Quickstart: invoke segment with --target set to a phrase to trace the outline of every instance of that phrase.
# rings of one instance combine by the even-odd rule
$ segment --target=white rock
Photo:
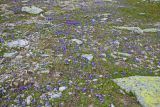
[[[62,96],[62,94],[60,93],[55,93],[57,94],[52,94],[51,97],[51,99],[58,98]]]
[[[19,39],[15,41],[13,41],[8,43],[7,46],[12,48],[13,47],[24,47],[28,45],[29,43],[27,40],[23,39]]]
[[[3,57],[7,58],[11,58],[15,57],[18,53],[19,52],[14,52],[10,53],[4,53]]]
[[[149,33],[160,32],[160,29],[153,28],[149,28],[147,29],[143,29],[143,32]]]
[[[113,42],[115,45],[119,46],[120,44],[121,43],[117,40]]]
[[[132,31],[135,33],[139,34],[143,34],[143,30],[141,28],[137,27],[130,27],[118,26],[120,27],[115,27],[115,28],[123,30],[127,30]]]
[[[90,62],[93,58],[93,55],[91,54],[84,54],[83,53],[82,58],[85,58],[89,60]]]
[[[95,82],[99,80],[97,79],[93,79],[94,80],[91,80]]]
[[[47,74],[51,71],[47,70],[43,70],[39,72],[43,74]]]
[[[40,56],[45,57],[49,57],[49,55],[47,54],[43,54]]]
[[[111,106],[111,107],[115,107],[112,103]]]
[[[33,98],[31,95],[27,97],[25,101],[26,101],[26,102],[28,106],[31,102]]]
[[[17,58],[15,59],[22,59],[24,57],[20,55],[19,55],[15,57]]]
[[[104,0],[102,1],[108,2],[112,2],[114,0]]]
[[[114,59],[118,57],[112,53],[111,52],[111,57],[115,58]]]
[[[102,58],[103,61],[108,61],[104,58]]]
[[[115,54],[127,57],[131,57],[131,54],[120,52],[114,52],[114,54]]]
[[[108,18],[102,18],[101,21],[102,22],[106,21]]]
[[[121,78],[113,79],[114,82],[127,92],[131,92],[135,95],[137,99],[140,103],[142,106],[143,107],[160,107],[160,90],[159,92],[160,88],[160,77],[158,76],[129,76],[131,77],[127,77]]]
[[[104,53],[102,53],[101,56],[106,57],[106,54]]]
[[[74,93],[70,92],[67,94],[71,95]]]
[[[43,10],[40,8],[33,6],[29,7],[25,6],[23,8],[22,6],[22,11],[25,12],[32,14],[38,14],[42,12]]]
[[[104,77],[102,76],[104,75],[99,75],[100,78]]]
[[[78,39],[72,39],[72,41],[78,43],[76,44],[80,45],[84,43],[80,40]]]
[[[61,86],[63,87],[59,87],[59,91],[61,91],[61,92],[67,89],[67,87],[65,86]]]

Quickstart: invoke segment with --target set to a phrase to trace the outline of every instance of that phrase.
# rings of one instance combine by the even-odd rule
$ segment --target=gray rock
[[[131,92],[135,95],[142,106],[143,107],[160,107],[160,77],[156,76],[158,77],[146,76],[130,76],[132,77],[127,77],[123,78],[113,79],[113,81],[119,85],[122,89],[126,90],[126,92]]]
[[[16,57],[17,54],[18,56],[18,52],[12,52],[10,53],[4,53],[3,57],[8,58],[12,58]]]
[[[22,11],[25,12],[32,14],[38,14],[44,11],[40,8],[33,6],[29,7],[25,6],[26,7],[22,7]]]
[[[62,96],[62,93],[51,93],[50,96],[51,100],[52,99],[58,98]]]
[[[27,97],[25,101],[26,101],[26,102],[28,106],[31,102],[33,98],[31,95]]]
[[[126,57],[131,57],[131,54],[120,52],[114,52],[114,54],[115,54]]]
[[[111,107],[115,107],[112,103],[111,106]]]
[[[80,45],[84,43],[80,40],[78,39],[72,39],[72,42],[76,42],[79,46]]]
[[[84,54],[83,53],[82,58],[85,58],[90,61],[93,59],[93,55],[91,54]]]
[[[47,54],[41,54],[42,57],[49,57],[49,55]]]
[[[27,40],[23,39],[19,39],[15,41],[13,41],[8,43],[7,46],[11,48],[14,47],[24,47],[28,45],[29,43]]]
[[[61,92],[67,89],[67,87],[66,86],[62,86],[60,87],[59,88],[60,93]]]
[[[147,29],[143,29],[143,32],[150,33],[160,32],[160,29],[154,28],[149,28]]]
[[[122,26],[119,26],[115,27],[115,28],[123,30],[127,30],[132,31],[135,33],[139,34],[143,34],[143,30],[141,28],[137,27],[128,27]]]
[[[107,55],[104,53],[100,54],[102,57],[106,57]]]
[[[43,70],[38,73],[47,74],[51,71],[47,70]]]

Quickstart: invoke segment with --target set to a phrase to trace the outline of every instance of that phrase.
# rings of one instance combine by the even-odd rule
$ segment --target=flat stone
[[[44,11],[40,8],[33,6],[29,7],[25,6],[23,8],[22,6],[22,11],[25,12],[32,14],[38,14]]]
[[[160,32],[160,29],[154,28],[149,28],[147,29],[143,29],[143,32],[150,33]]]
[[[104,53],[100,54],[100,56],[104,57],[108,56]]]
[[[156,76],[155,77],[151,76],[130,76],[132,77],[127,77],[123,78],[113,79],[113,81],[123,89],[127,91],[125,92],[131,92],[135,95],[142,106],[143,107],[160,107],[160,77]]]
[[[120,52],[115,52],[113,53],[121,56],[130,57],[131,57],[131,54]]]
[[[91,54],[84,54],[83,53],[82,58],[85,58],[90,61],[93,59],[93,55]]]
[[[4,53],[3,57],[8,58],[12,58],[16,57],[17,54],[18,56],[18,52],[12,52],[10,53]]]
[[[51,71],[47,70],[43,70],[38,73],[47,74]]]
[[[29,105],[31,102],[33,98],[31,95],[27,97],[26,100],[27,105]]]
[[[78,39],[72,39],[72,42],[76,42],[79,46],[80,45],[84,43],[80,40]]]
[[[50,92],[48,94],[51,100],[52,99],[58,98],[62,96],[62,93],[58,93]]]
[[[141,28],[137,27],[128,27],[122,26],[119,26],[115,27],[115,28],[123,30],[127,30],[132,31],[135,33],[139,34],[143,34],[143,30]]]
[[[13,41],[8,43],[7,46],[11,48],[16,47],[24,47],[28,45],[29,43],[27,40],[23,39],[19,39],[15,41]]]
[[[62,86],[60,87],[59,88],[60,93],[61,92],[67,89],[67,87],[66,86]]]

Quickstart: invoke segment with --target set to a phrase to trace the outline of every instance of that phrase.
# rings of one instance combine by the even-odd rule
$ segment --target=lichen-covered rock
[[[160,32],[160,29],[154,28],[146,28],[148,29],[143,29],[143,32],[149,33]]]
[[[93,59],[93,55],[91,54],[84,54],[83,53],[82,58],[88,59],[86,60],[91,61]]]
[[[29,43],[27,40],[23,39],[19,39],[15,41],[13,41],[8,43],[7,46],[12,48],[15,47],[24,47],[28,45]]]
[[[72,42],[76,42],[79,46],[80,45],[84,43],[80,40],[78,39],[72,39]]]
[[[22,11],[25,12],[32,14],[38,14],[42,12],[43,10],[40,8],[33,6],[29,7],[25,6],[26,7],[22,7]]]
[[[31,95],[27,97],[25,101],[26,101],[26,102],[28,106],[31,102],[33,98]]]
[[[131,31],[138,34],[143,34],[143,30],[141,28],[137,27],[130,27],[120,26],[116,26],[118,27],[114,27],[118,29]]]
[[[114,79],[113,81],[119,85],[122,89],[126,90],[126,92],[131,92],[136,95],[137,98],[140,103],[143,107],[160,107],[160,77],[144,76],[132,76],[130,77]]]
[[[17,52],[12,52],[10,53],[4,53],[3,57],[8,58],[13,58],[19,53]]]

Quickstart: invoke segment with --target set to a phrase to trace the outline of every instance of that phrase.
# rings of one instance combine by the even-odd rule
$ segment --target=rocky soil
[[[116,107],[159,107],[160,105],[159,93],[160,87],[158,83],[160,80],[160,37],[160,1],[158,0],[1,0],[0,3],[0,107],[60,107]],[[147,100],[154,97],[154,101]],[[147,89],[141,95],[143,89]],[[148,99],[145,98],[147,94]]]

